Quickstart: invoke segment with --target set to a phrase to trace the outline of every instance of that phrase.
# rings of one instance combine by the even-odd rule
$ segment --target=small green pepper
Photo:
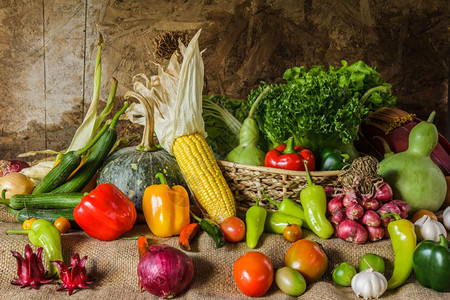
[[[303,221],[299,218],[279,212],[275,212],[270,210],[267,210],[267,216],[266,216],[264,228],[264,232],[270,233],[283,234],[284,229],[290,224],[296,224],[302,227]]]
[[[191,214],[194,218],[194,219],[198,221],[201,228],[212,238],[215,243],[217,248],[223,247],[225,244],[225,239],[222,231],[217,223],[207,218],[200,218],[191,212]]]
[[[288,198],[284,198],[281,203],[279,203],[272,199],[268,197],[264,191],[262,189],[262,193],[266,199],[268,201],[272,204],[277,207],[278,212],[295,217],[301,219],[303,222],[302,228],[303,227],[307,229],[310,229],[307,223],[306,222],[304,211],[301,205],[300,205],[293,200]]]
[[[14,233],[20,233],[27,234],[30,241],[34,246],[43,248],[46,255],[49,273],[49,276],[54,276],[52,275],[58,274],[58,270],[55,265],[54,265],[49,262],[54,261],[63,261],[61,239],[61,234],[59,230],[55,227],[53,223],[47,220],[43,219],[37,219],[31,225],[30,229],[14,230],[9,230],[6,232],[7,234]]]
[[[450,249],[444,235],[440,235],[440,241],[438,242],[427,240],[421,241],[416,248],[413,255],[413,266],[416,277],[420,284],[424,286],[440,292],[450,292]]]
[[[387,227],[390,237],[395,256],[394,267],[393,273],[391,277],[388,281],[388,289],[393,289],[403,284],[411,273],[413,266],[413,256],[417,240],[413,223],[406,219],[401,219],[399,215],[395,213],[383,214],[382,219],[388,216],[392,216],[396,219],[390,222]]]
[[[256,247],[259,239],[263,232],[264,232],[265,220],[267,216],[267,210],[263,207],[259,206],[259,199],[256,199],[255,205],[249,208],[246,213],[246,240],[248,247],[252,249]]]
[[[326,217],[327,203],[326,193],[323,187],[319,185],[314,185],[311,179],[307,166],[306,162],[304,161],[307,179],[307,187],[300,191],[300,198],[301,204],[304,210],[306,222],[313,232],[319,237],[324,239],[328,239],[333,235],[334,231],[333,227]]]
[[[342,151],[336,148],[330,147],[324,147],[320,153],[319,159],[320,163],[320,170],[324,171],[333,170],[341,170],[344,166],[348,164],[347,162],[349,159],[349,155],[347,154],[342,153]]]

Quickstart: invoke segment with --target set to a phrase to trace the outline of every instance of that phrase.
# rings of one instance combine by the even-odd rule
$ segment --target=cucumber
[[[7,210],[11,213],[16,216],[18,222],[22,223],[26,220],[30,218],[45,219],[53,223],[57,218],[62,217],[66,218],[71,222],[71,226],[79,228],[75,221],[73,214],[73,208],[55,209],[29,209],[25,208],[20,210],[15,210],[8,207],[7,206]]]
[[[95,174],[109,154],[117,139],[117,134],[114,128],[120,115],[129,107],[129,103],[125,102],[123,107],[114,117],[108,128],[98,141],[85,163],[76,171],[74,175],[63,184],[50,192],[53,194],[66,193],[78,192],[82,190]]]
[[[76,151],[70,151],[64,154],[59,163],[51,169],[49,173],[42,179],[34,189],[32,193],[34,195],[50,192],[64,183],[70,176],[79,166],[81,162],[81,158],[82,154],[89,150],[101,137],[108,128],[106,123],[96,136],[90,141],[88,145]]]
[[[29,195],[17,194],[13,196],[9,199],[0,199],[0,203],[7,205],[12,209],[19,210],[25,208],[35,208],[48,209],[52,208],[56,209],[63,208],[75,208],[79,204],[81,200],[84,195],[83,193],[74,193],[54,194],[44,193],[46,194],[33,195]]]

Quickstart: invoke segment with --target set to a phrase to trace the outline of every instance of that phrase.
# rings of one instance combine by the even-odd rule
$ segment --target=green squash
[[[111,183],[115,185],[130,198],[138,211],[142,211],[142,199],[146,187],[155,184],[161,184],[155,176],[158,172],[164,174],[167,180],[168,186],[181,185],[187,189],[187,185],[176,161],[174,157],[166,151],[162,149],[154,151],[141,151],[133,147],[127,147],[114,152],[105,162],[100,169],[98,175],[97,183]]]
[[[126,92],[125,98],[133,97],[140,101],[145,110],[145,125],[141,143],[136,147],[129,147],[123,148],[112,153],[103,164],[98,171],[97,184],[106,183],[111,183],[117,186],[132,201],[139,212],[142,212],[142,201],[144,192],[147,187],[154,184],[160,184],[159,180],[154,176],[159,172],[165,175],[167,182],[170,187],[174,185],[183,185],[191,196],[190,191],[182,173],[174,156],[169,153],[165,150],[157,147],[153,144],[153,131],[154,127],[153,118],[154,109],[147,100],[138,94],[131,92]]]

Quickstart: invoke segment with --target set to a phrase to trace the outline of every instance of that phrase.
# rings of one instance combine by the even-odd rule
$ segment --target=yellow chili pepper
[[[167,185],[167,181],[162,173],[157,173],[155,176],[160,180],[161,184],[155,184],[146,188],[143,196],[142,207],[145,219],[150,229],[155,236],[164,237],[169,237],[175,235],[179,235],[184,227],[186,227],[190,222],[190,211],[188,194],[185,188],[179,185],[176,185],[171,188]]]

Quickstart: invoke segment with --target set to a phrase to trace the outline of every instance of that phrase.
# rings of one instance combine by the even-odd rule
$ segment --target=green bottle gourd
[[[255,119],[253,117],[254,112],[259,103],[263,98],[270,88],[268,85],[261,93],[253,104],[250,110],[248,117],[244,121],[240,130],[239,137],[239,145],[235,148],[226,156],[225,160],[228,161],[243,164],[259,166],[263,166],[265,158],[265,152],[260,148],[258,144],[260,135],[259,129]]]
[[[437,144],[438,140],[438,132],[435,125],[432,123],[435,115],[435,110],[430,115],[427,121],[423,121],[413,127],[410,133],[408,141],[408,148],[406,151],[394,154],[382,160],[379,164],[379,168],[378,172],[388,184],[392,187],[395,198],[402,200],[409,204],[412,212],[422,209],[427,209],[436,212],[441,206],[445,199],[447,187],[445,177],[443,173],[435,163],[431,160],[430,156]]]

